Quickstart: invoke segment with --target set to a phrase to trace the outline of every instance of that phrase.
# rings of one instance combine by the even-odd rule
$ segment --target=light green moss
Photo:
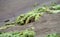
[[[60,33],[52,33],[54,34],[50,34],[46,37],[60,37]]]
[[[25,31],[17,32],[10,32],[6,33],[8,32],[4,33],[2,33],[1,32],[0,37],[35,37],[35,32],[32,30],[23,30]]]

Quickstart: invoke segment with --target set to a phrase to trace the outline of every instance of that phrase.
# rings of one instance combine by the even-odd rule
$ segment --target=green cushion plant
[[[41,16],[43,16],[43,14],[47,13],[56,14],[54,13],[59,13],[60,11],[60,5],[55,5],[54,3],[54,5],[47,7],[49,6],[44,6],[33,10],[25,14],[21,14],[21,15],[17,17],[15,21],[10,23],[6,22],[8,23],[4,24],[9,26],[10,25],[14,25],[14,26],[18,24],[18,25],[22,25],[27,24],[33,22],[38,21]]]
[[[0,37],[35,37],[35,31],[31,30],[24,30],[20,32],[10,32],[0,33]]]
[[[60,37],[60,33],[52,33],[54,34],[50,34],[46,37]]]

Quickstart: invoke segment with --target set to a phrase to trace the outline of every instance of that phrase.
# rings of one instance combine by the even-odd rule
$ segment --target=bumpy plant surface
[[[60,11],[60,5],[53,5],[51,6],[47,7],[49,6],[45,6],[38,8],[37,8],[25,14],[21,14],[21,15],[17,17],[15,21],[10,23],[11,22],[6,22],[8,23],[4,24],[9,26],[1,27],[0,29],[6,28],[11,26],[8,25],[14,26],[12,25],[16,26],[14,25],[22,25],[26,24],[37,21],[41,18],[41,15],[42,17],[44,13],[48,13],[52,14],[59,13]]]
[[[22,25],[27,24],[31,22],[37,21],[38,19],[41,15],[40,13],[36,13],[32,12],[33,13],[28,13],[24,15],[20,15],[16,20],[16,23]]]
[[[50,34],[46,37],[60,37],[60,33],[52,33],[54,34]]]
[[[30,23],[34,21],[40,20],[38,19],[45,13],[56,13],[60,12],[60,5],[53,5],[55,6],[50,6],[49,8],[48,6],[37,8],[39,9],[35,9],[28,13],[24,14],[21,15],[17,17],[16,22],[18,24],[22,25]]]
[[[26,31],[16,32],[10,32],[6,33],[8,32],[4,33],[0,33],[0,37],[35,37],[35,32],[31,30],[24,30]]]

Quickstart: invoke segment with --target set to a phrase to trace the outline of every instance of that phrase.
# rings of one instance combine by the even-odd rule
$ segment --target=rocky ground
[[[14,26],[14,27],[10,27],[11,28],[5,29],[5,30],[0,30],[0,32],[21,31],[21,30],[24,30],[31,27],[31,26],[35,27],[34,31],[36,32],[36,37],[45,37],[46,35],[50,33],[55,33],[55,32],[58,32],[59,33],[60,32],[60,13],[57,14],[47,14],[47,13],[42,16],[39,21],[33,22],[31,23],[26,25],[23,25],[23,26]],[[0,0],[0,1],[2,1],[2,2],[0,2],[0,4],[1,6],[0,6],[0,26],[3,26],[4,22],[3,22],[5,19],[10,19],[11,20],[10,18],[13,18],[14,19],[16,17],[16,15],[18,15],[25,12],[29,9],[30,10],[32,9],[32,4],[30,4],[30,6],[28,6],[29,4],[25,3],[26,5],[22,5],[22,4],[24,4],[23,2],[22,4],[16,6],[16,4],[18,4],[17,1],[15,1],[15,5],[10,3],[10,7],[9,7],[9,4],[7,5],[7,3],[9,3],[9,2],[5,3],[6,5],[5,5],[2,3],[4,0]],[[59,0],[55,1],[59,3]],[[32,2],[32,0],[30,0],[30,3]],[[36,1],[39,1],[39,0],[34,0],[36,2]],[[12,7],[13,5],[15,6],[14,8]],[[47,2],[47,0],[45,2]],[[6,7],[8,7],[7,9]],[[12,1],[13,2],[14,0]],[[25,2],[27,1],[28,2],[27,0]],[[34,4],[34,1],[33,4]],[[7,0],[5,2],[6,2]],[[51,1],[49,0],[49,1]],[[22,7],[22,6],[24,6]],[[13,10],[15,10],[13,11]],[[22,10],[20,11],[20,10]],[[40,0],[41,1],[41,0]],[[44,1],[44,0],[43,0]],[[11,2],[11,1],[10,2]],[[11,5],[12,5],[12,6]],[[22,6],[21,5],[22,5]],[[5,6],[5,7],[4,6]],[[27,6],[27,7],[26,7]],[[4,7],[4,8],[3,7]],[[21,8],[20,7],[21,7]],[[17,9],[16,9],[17,8]],[[25,9],[26,9],[26,10]],[[11,12],[10,12],[11,11]]]
[[[36,37],[43,37],[47,35],[45,34],[54,33],[60,32],[60,13],[58,14],[45,14],[44,17],[43,15],[39,21],[35,22],[22,26],[17,26],[11,27],[7,29],[3,30],[0,30],[2,32],[8,32],[15,31],[19,31],[27,29],[33,27],[35,27],[34,31],[36,32]]]

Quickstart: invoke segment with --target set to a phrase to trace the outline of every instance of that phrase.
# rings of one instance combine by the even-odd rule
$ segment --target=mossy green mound
[[[54,34],[50,34],[46,37],[60,37],[60,33],[52,33]]]
[[[4,33],[0,33],[0,37],[35,37],[35,32],[31,30],[24,30],[26,31],[16,32],[12,32]]]

